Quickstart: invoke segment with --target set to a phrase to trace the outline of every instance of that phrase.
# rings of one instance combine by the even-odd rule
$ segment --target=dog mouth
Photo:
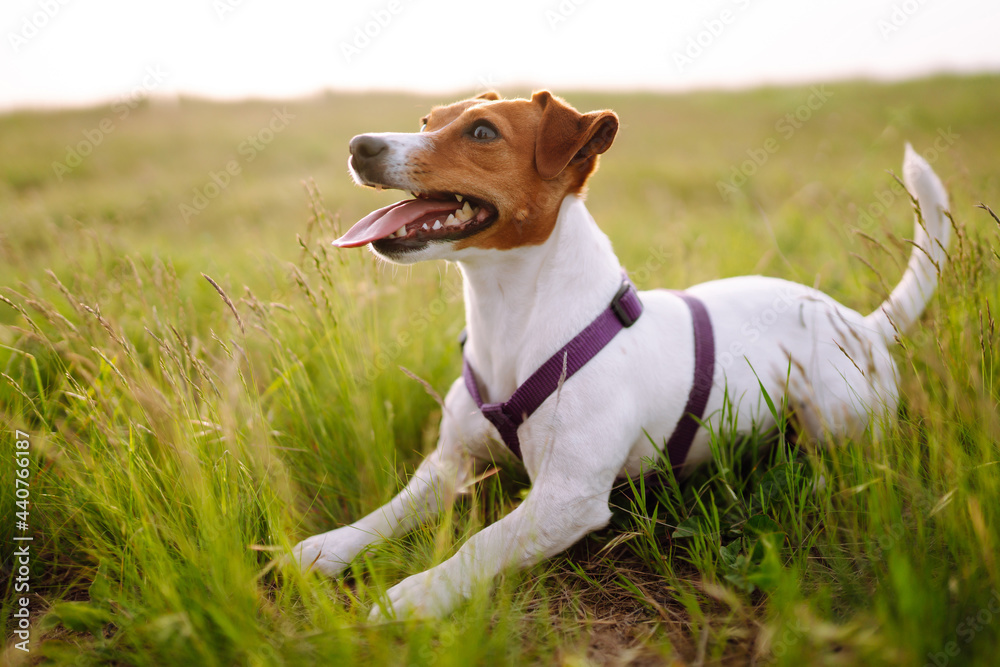
[[[357,247],[372,243],[376,250],[392,252],[419,250],[431,243],[455,241],[473,235],[489,227],[497,219],[497,209],[489,203],[475,197],[453,193],[423,192],[411,192],[414,198],[404,200],[377,210],[364,217],[332,244],[338,247]]]

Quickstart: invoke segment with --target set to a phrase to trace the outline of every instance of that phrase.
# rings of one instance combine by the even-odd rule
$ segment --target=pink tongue
[[[383,238],[395,232],[401,227],[432,213],[454,212],[460,205],[455,201],[415,199],[411,199],[398,202],[372,212],[359,221],[341,237],[332,243],[338,247],[358,247]]]

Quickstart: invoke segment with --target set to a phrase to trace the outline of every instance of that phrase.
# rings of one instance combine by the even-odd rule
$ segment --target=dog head
[[[611,146],[620,124],[612,110],[581,113],[547,91],[535,92],[530,99],[502,99],[494,92],[436,108],[423,118],[420,133],[383,133],[358,135],[350,141],[349,171],[359,185],[408,191],[413,197],[373,212],[357,223],[334,244],[341,247],[356,247],[370,243],[377,254],[389,260],[404,264],[435,258],[461,260],[473,248],[503,251],[546,242],[554,227],[563,197],[580,193],[596,168],[599,155]]]

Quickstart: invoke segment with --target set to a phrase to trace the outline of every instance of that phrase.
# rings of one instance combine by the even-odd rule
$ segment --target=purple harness
[[[470,363],[463,353],[463,378],[468,390],[485,417],[495,426],[507,447],[520,461],[522,457],[517,429],[558,387],[561,379],[566,381],[598,353],[624,328],[632,327],[642,313],[643,305],[633,284],[624,276],[621,287],[607,308],[587,327],[537,369],[513,394],[506,402],[484,404]],[[691,311],[694,328],[695,365],[694,380],[684,413],[666,444],[666,454],[677,470],[683,463],[697,431],[709,397],[714,369],[714,338],[710,317],[702,302],[690,294],[670,290],[683,300]]]

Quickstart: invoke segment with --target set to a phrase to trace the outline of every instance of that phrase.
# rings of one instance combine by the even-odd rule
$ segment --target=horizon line
[[[251,94],[230,96],[206,94],[200,91],[169,91],[136,96],[127,92],[84,100],[56,102],[46,101],[0,102],[0,115],[11,115],[19,113],[51,113],[63,111],[82,111],[107,107],[135,97],[160,105],[179,104],[182,100],[224,105],[260,102],[304,102],[331,95],[400,95],[418,98],[439,95],[463,95],[491,90],[552,90],[559,87],[526,82],[505,82],[494,86],[450,86],[411,88],[396,86],[325,86],[295,94],[283,95]],[[705,93],[736,93],[757,90],[792,88],[814,85],[866,84],[893,85],[939,78],[981,78],[1000,77],[1000,68],[985,66],[981,68],[940,68],[915,74],[887,75],[873,73],[853,72],[831,77],[792,77],[781,79],[762,78],[746,82],[716,82],[655,85],[630,85],[618,86],[604,84],[593,86],[575,84],[560,88],[570,93],[625,95],[635,94],[674,95]]]

